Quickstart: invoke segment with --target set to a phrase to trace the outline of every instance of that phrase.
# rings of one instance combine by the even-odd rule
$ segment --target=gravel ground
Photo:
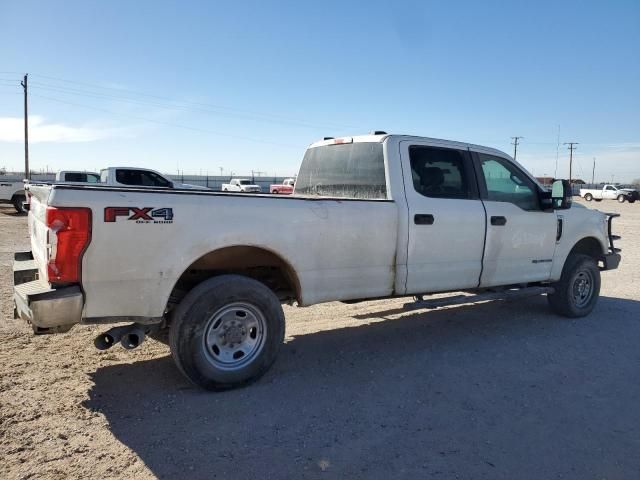
[[[347,305],[334,303],[303,309],[287,308],[287,341],[276,364],[264,378],[248,388],[222,393],[205,393],[189,385],[175,369],[166,346],[152,341],[129,353],[118,347],[106,352],[95,351],[91,341],[103,328],[79,326],[65,335],[33,337],[24,323],[12,319],[11,253],[29,247],[25,218],[0,207],[0,478],[298,478],[627,479],[640,477],[640,228],[640,206],[605,202],[589,205],[623,213],[614,230],[622,235],[623,261],[618,271],[604,273],[600,304],[589,318],[574,321],[550,315],[543,297],[515,303],[495,303],[437,310],[402,311],[403,299]]]

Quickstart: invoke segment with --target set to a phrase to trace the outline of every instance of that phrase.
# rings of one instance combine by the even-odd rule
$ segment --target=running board
[[[470,295],[457,295],[429,300],[417,300],[414,302],[404,304],[404,309],[433,309],[457,305],[462,305],[480,302],[502,300],[513,300],[535,296],[545,294],[553,294],[556,290],[552,287],[544,286],[529,287],[499,291],[493,291]]]

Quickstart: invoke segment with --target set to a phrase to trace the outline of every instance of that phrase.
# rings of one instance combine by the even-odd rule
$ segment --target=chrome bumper
[[[23,319],[31,324],[35,333],[39,334],[67,332],[74,324],[81,322],[84,301],[82,292],[78,286],[70,286],[59,288],[52,288],[46,281],[38,279],[38,271],[30,251],[15,253],[13,266],[14,280],[14,317]]]

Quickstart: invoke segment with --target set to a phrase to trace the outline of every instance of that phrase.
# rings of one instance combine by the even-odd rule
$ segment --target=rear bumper
[[[15,254],[13,267],[14,279],[14,317],[23,319],[31,324],[35,333],[59,333],[67,331],[75,324],[81,321],[84,302],[83,294],[79,286],[70,286],[59,288],[53,288],[46,282],[37,278],[38,272],[30,252],[20,252]]]

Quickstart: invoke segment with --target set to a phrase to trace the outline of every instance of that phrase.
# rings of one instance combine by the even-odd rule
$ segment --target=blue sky
[[[574,175],[590,178],[592,158],[597,157],[596,179],[625,181],[640,177],[640,1],[582,2],[358,2],[70,1],[0,1],[0,167],[22,169],[22,99],[18,85],[22,72],[30,72],[31,158],[33,169],[96,169],[110,165],[137,165],[168,172],[233,172],[246,174],[253,170],[289,175],[296,171],[306,146],[320,137],[363,133],[373,129],[467,141],[496,147],[511,153],[510,136],[524,136],[517,158],[537,175],[554,175],[559,124],[561,142],[579,141]],[[568,175],[568,151],[560,145],[558,176]]]

